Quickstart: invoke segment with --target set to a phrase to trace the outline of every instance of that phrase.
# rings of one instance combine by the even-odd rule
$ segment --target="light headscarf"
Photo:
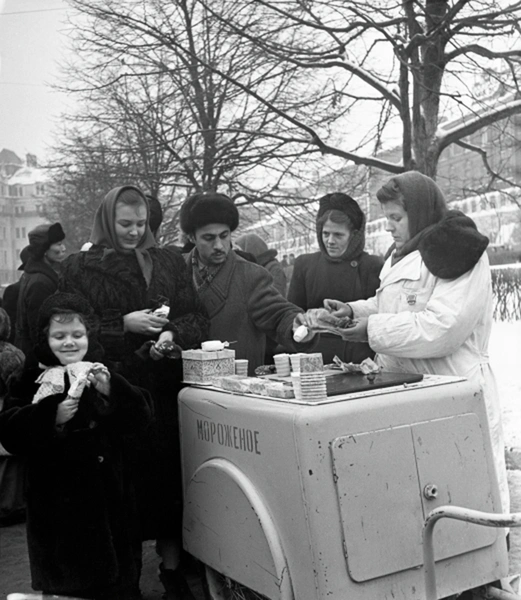
[[[123,194],[130,194],[140,196],[147,211],[147,223],[145,232],[134,251],[148,288],[152,275],[152,259],[147,249],[156,246],[156,241],[149,227],[149,209],[147,200],[144,194],[136,187],[128,185],[126,186],[116,187],[109,191],[96,211],[90,240],[93,244],[105,247],[104,257],[116,252],[123,253],[126,251],[119,246],[115,229],[115,216],[116,204]]]

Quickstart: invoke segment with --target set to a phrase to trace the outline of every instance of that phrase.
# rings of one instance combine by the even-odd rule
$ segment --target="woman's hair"
[[[401,206],[406,212],[407,210],[405,200],[403,194],[393,179],[391,179],[386,183],[376,192],[376,196],[378,200],[382,205],[388,202],[394,202]]]
[[[328,220],[335,223],[345,225],[349,231],[353,231],[353,224],[351,220],[345,212],[335,209],[330,209],[321,215],[317,220],[317,225],[321,231],[323,227]]]
[[[84,326],[86,330],[88,336],[90,332],[90,327],[88,321],[85,316],[78,312],[71,309],[61,308],[56,307],[51,310],[48,322],[44,327],[43,330],[45,337],[48,337],[50,328],[52,322],[65,323],[70,323],[77,317]]]

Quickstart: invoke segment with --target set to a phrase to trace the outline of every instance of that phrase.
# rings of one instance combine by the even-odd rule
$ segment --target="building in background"
[[[22,273],[18,269],[20,262],[20,252],[28,242],[27,236],[29,231],[39,224],[47,222],[44,211],[44,207],[48,197],[48,183],[45,171],[38,167],[36,157],[28,153],[24,162],[13,151],[4,148],[0,152],[0,284],[2,288],[18,279]]]
[[[439,159],[436,180],[445,194],[451,208],[460,210],[474,219],[481,232],[490,238],[489,254],[492,262],[504,262],[521,261],[521,114],[490,125],[465,139],[462,145],[452,144],[443,151]],[[318,203],[301,210],[293,209],[294,215],[290,218],[282,211],[277,211],[268,218],[261,219],[248,227],[248,231],[258,233],[271,246],[279,250],[279,258],[318,250],[315,232],[314,216],[318,207]],[[358,194],[346,189],[341,189],[355,197],[367,216],[366,249],[369,253],[384,255],[392,243],[392,238],[386,231],[380,205],[376,198],[376,191],[391,177],[389,173],[372,168],[350,166],[345,167],[345,181],[354,181],[353,171],[365,173],[361,178],[364,183]],[[384,161],[397,163],[401,162],[401,147],[395,147],[377,155]],[[326,193],[341,190],[326,180],[317,198]],[[443,123],[443,128],[448,130],[461,124],[465,116]],[[489,168],[500,175],[493,183],[493,189],[489,187],[491,179]],[[486,152],[486,164],[482,158]]]

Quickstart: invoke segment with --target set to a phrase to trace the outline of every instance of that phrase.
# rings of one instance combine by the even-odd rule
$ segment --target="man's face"
[[[201,261],[208,266],[218,266],[225,262],[228,254],[231,248],[231,232],[228,225],[218,224],[208,224],[196,230],[194,234],[190,236],[190,240],[195,244]]]

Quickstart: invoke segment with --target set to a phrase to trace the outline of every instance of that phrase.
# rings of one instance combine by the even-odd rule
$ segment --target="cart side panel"
[[[227,460],[213,459],[202,465],[194,474],[185,493],[184,522],[183,530],[186,550],[214,569],[231,578],[272,599],[289,600],[293,598],[288,569],[278,532],[271,516],[258,492],[244,473]]]

